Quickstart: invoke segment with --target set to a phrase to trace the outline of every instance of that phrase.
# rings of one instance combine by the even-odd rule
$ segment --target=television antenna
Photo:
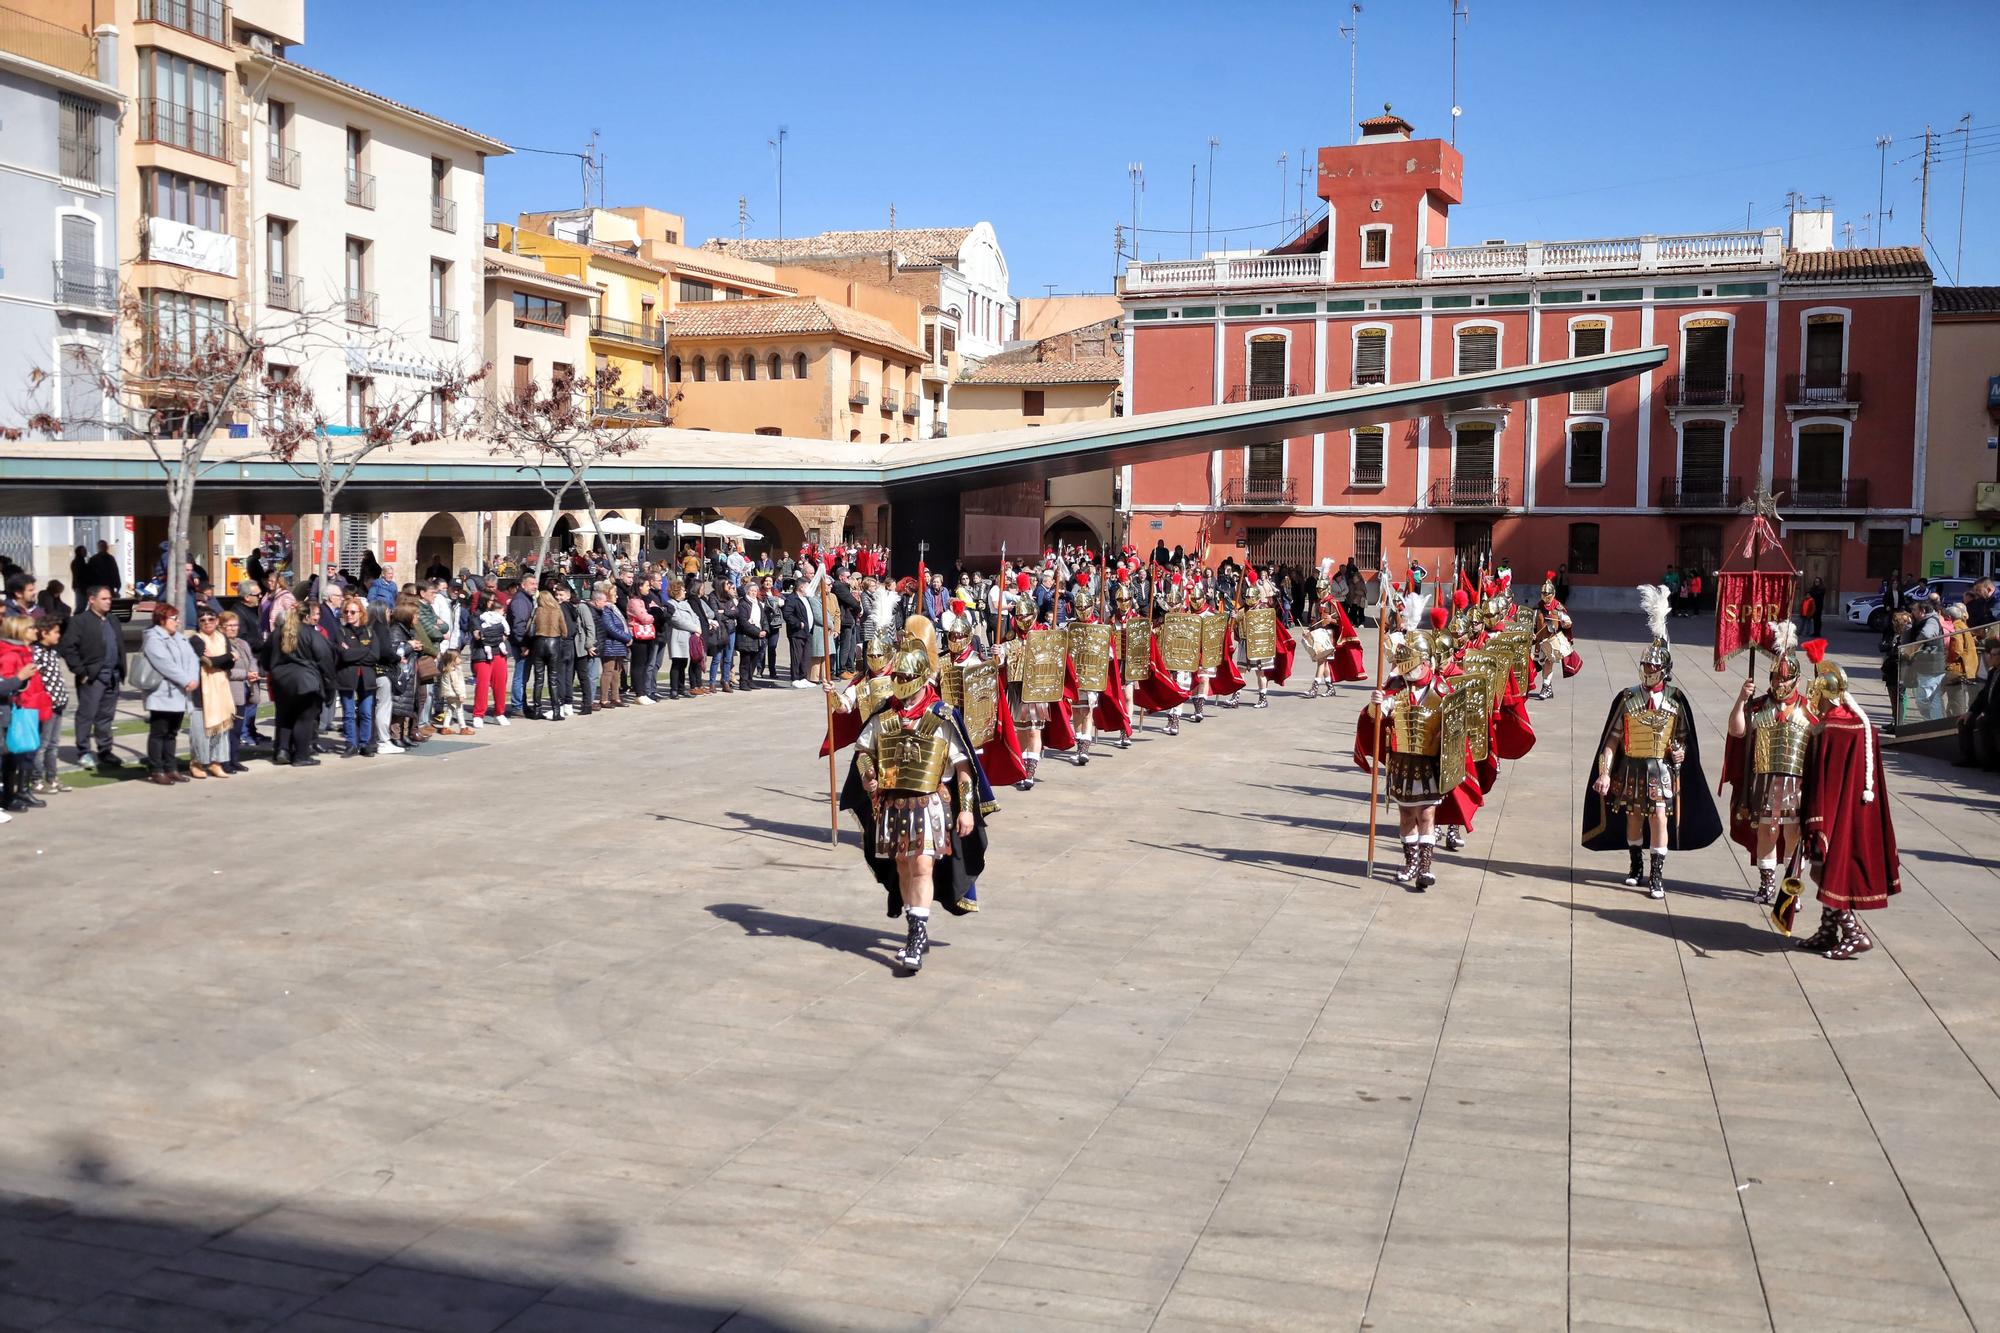
[[[1350,78],[1349,99],[1350,143],[1358,141],[1358,129],[1355,117],[1355,105],[1358,74],[1358,20],[1363,7],[1358,1],[1350,4],[1350,22],[1339,26],[1340,35],[1348,41],[1350,48]]]
[[[1462,107],[1459,102],[1457,88],[1459,29],[1462,24],[1469,26],[1469,0],[1451,0],[1451,73],[1450,142],[1455,146],[1456,125],[1462,114]]]

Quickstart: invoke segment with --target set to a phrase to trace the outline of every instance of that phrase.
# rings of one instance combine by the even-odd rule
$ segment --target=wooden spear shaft
[[[837,606],[829,585],[822,589],[822,678],[825,707],[829,781],[830,826],[829,831],[830,845],[839,845],[839,815],[836,764],[837,749],[834,742],[833,726],[834,710],[831,683],[830,655],[832,635],[827,630],[829,606]]]
[[[1376,854],[1378,809],[1382,758],[1382,733],[1385,722],[1381,710],[1377,707],[1370,779],[1370,797],[1367,854],[1367,874],[1372,878]],[[1388,587],[1384,586],[1378,605],[1378,634],[1375,691],[1381,691],[1385,679],[1385,650],[1386,622],[1389,612]]]

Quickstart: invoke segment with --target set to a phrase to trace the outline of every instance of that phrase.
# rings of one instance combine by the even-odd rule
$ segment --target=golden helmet
[[[930,620],[922,616],[911,616],[906,622],[902,639],[896,647],[892,667],[893,689],[899,699],[907,700],[921,693],[937,672],[938,658],[935,630]]]
[[[1398,674],[1407,675],[1422,666],[1430,666],[1435,648],[1431,631],[1416,630],[1404,633],[1391,640],[1391,663]]]

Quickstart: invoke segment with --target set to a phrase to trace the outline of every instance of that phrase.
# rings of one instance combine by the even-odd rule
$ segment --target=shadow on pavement
[[[510,1214],[486,1231],[480,1203],[449,1210],[418,1204],[402,1208],[327,1200],[270,1202],[213,1186],[177,1186],[152,1178],[134,1181],[119,1170],[108,1149],[87,1138],[71,1138],[0,1187],[0,1327],[191,1329],[244,1333],[283,1328],[520,1329],[543,1333],[622,1333],[638,1329],[691,1333],[791,1333],[805,1326],[727,1296],[690,1300],[607,1275],[645,1259],[622,1230],[581,1199],[528,1220]]]
[[[720,919],[736,924],[749,936],[790,938],[808,941],[822,947],[859,956],[893,970],[899,969],[890,953],[904,942],[902,935],[853,924],[830,922],[770,911],[760,906],[741,903],[710,904],[705,910]],[[948,941],[932,939],[932,949],[948,947]]]
[[[1733,952],[1764,954],[1786,952],[1790,944],[1767,926],[1732,920],[1679,916],[1657,909],[1601,907],[1582,902],[1571,902],[1527,894],[1523,900],[1542,903],[1576,912],[1587,912],[1602,920],[1670,938],[1689,947],[1699,955]],[[1619,891],[1643,895],[1644,890],[1621,887]],[[1669,888],[1669,900],[1680,891]]]

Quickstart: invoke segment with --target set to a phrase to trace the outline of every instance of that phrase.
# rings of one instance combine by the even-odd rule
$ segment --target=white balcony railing
[[[1131,264],[1127,269],[1125,285],[1127,292],[1166,292],[1233,287],[1315,287],[1329,285],[1333,273],[1324,253],[1305,254],[1249,256]]]
[[[1597,240],[1478,245],[1423,249],[1418,257],[1420,279],[1534,277],[1579,274],[1652,273],[1749,266],[1780,267],[1783,262],[1782,233],[1774,228],[1756,232],[1734,232],[1665,236],[1645,236]]]

